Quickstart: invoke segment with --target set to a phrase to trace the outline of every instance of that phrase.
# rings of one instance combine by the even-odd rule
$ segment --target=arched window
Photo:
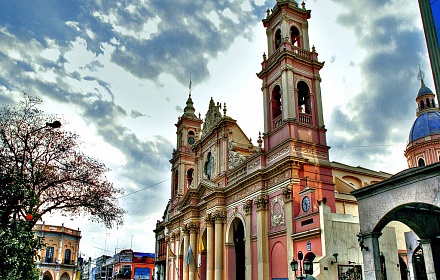
[[[280,47],[282,40],[281,31],[282,30],[278,29],[275,34],[275,49],[277,49]]]
[[[65,251],[64,260],[64,264],[70,264],[71,260],[71,251],[70,249],[66,249]]]
[[[426,109],[425,108],[424,102],[422,99],[420,102],[420,110]]]
[[[292,26],[290,30],[290,32],[291,44],[298,47],[301,47],[300,42],[300,33],[298,29],[294,26]]]
[[[189,188],[193,180],[193,171],[194,171],[192,168],[188,170],[187,173],[187,187]]]
[[[53,258],[54,256],[54,247],[50,246],[46,248],[46,252],[45,261],[47,263],[51,263],[55,260]]]
[[[178,193],[178,170],[175,170],[174,177],[174,195],[177,195]]]
[[[419,158],[418,162],[418,166],[423,167],[421,166],[425,166],[425,162],[423,158]]]
[[[311,114],[311,110],[310,93],[308,85],[304,82],[300,81],[297,86],[298,90],[298,108],[299,112],[310,114]]]
[[[272,95],[272,114],[273,118],[275,118],[281,115],[282,115],[282,98],[280,86],[277,85],[273,90]]]
[[[430,108],[431,106],[429,98],[427,98],[426,101],[427,108]]]

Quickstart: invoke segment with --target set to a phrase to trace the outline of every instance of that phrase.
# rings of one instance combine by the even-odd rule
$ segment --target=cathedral
[[[226,105],[211,99],[204,119],[197,115],[190,93],[183,113],[175,124],[177,137],[171,160],[172,179],[169,202],[165,210],[163,219],[156,224],[156,279],[179,280],[213,279],[245,280],[328,279],[363,279],[363,245],[358,236],[360,232],[357,201],[350,193],[390,178],[390,174],[330,161],[323,115],[320,71],[325,65],[319,61],[317,50],[309,45],[308,22],[312,12],[293,0],[278,0],[262,21],[267,33],[267,54],[263,55],[262,67],[257,76],[261,79],[264,117],[264,129],[254,145],[233,118],[227,115]],[[396,255],[383,260],[391,279],[399,279],[399,255],[395,252],[405,252],[405,247],[396,238],[396,228],[385,227],[381,235],[382,244],[381,253],[385,256]],[[406,149],[409,164],[421,164],[417,143]],[[427,106],[425,98],[422,105]],[[414,133],[419,133],[416,127]]]

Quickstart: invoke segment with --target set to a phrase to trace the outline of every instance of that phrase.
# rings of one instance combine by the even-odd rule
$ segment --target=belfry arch
[[[432,280],[437,279],[440,274],[440,199],[439,191],[440,187],[440,162],[423,167],[412,168],[401,172],[386,180],[352,192],[358,201],[360,228],[358,239],[363,253],[365,277],[367,279],[383,279],[380,259],[379,238],[384,227],[391,221],[399,221],[410,227],[417,236],[418,243],[423,250],[424,266],[426,273],[426,279]]]

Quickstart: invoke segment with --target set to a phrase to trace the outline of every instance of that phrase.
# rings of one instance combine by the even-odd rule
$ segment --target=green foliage
[[[28,280],[35,280],[39,279],[39,271],[36,266],[35,257],[37,252],[42,246],[41,241],[35,237],[29,222],[18,220],[11,224],[10,227],[0,229],[0,279],[17,280],[27,279]]]

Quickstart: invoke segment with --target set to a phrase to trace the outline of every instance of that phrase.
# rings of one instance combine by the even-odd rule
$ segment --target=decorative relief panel
[[[268,157],[267,162],[270,163],[281,158],[290,153],[290,148],[288,147],[284,147],[284,148],[273,154]]]
[[[290,178],[290,171],[288,170],[283,173],[278,175],[277,176],[272,178],[268,180],[268,187],[272,187]]]
[[[283,196],[278,196],[271,200],[270,212],[271,210],[271,226],[272,228],[280,226],[285,224],[285,220],[284,215],[285,211],[284,210],[284,203]]]
[[[254,193],[261,189],[261,183],[257,183],[248,187],[242,191],[234,194],[230,196],[226,199],[226,203],[229,205],[230,204],[240,200],[246,197],[250,196]]]
[[[315,157],[326,159],[327,159],[328,155],[327,153],[323,152],[317,151],[313,149],[301,147],[296,147],[292,145],[292,151],[295,152],[300,153],[304,155],[309,155]]]
[[[238,152],[233,151],[233,145],[234,145],[233,141],[229,141],[228,145],[229,149],[228,162],[228,169],[230,170],[241,164],[246,161],[246,156],[243,155]]]
[[[260,169],[261,165],[261,159],[259,158],[258,160],[254,161],[249,164],[248,165],[248,172],[250,173],[257,169]]]
[[[214,199],[208,202],[207,207],[207,209],[210,209],[216,206],[225,205],[225,199],[223,198],[218,198]]]

